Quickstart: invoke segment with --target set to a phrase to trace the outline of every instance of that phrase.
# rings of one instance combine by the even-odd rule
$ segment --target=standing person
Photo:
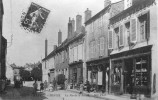
[[[37,89],[38,85],[36,81],[33,83],[33,89],[34,87],[33,94],[35,94],[37,93]]]
[[[86,82],[87,87],[87,91],[90,92],[90,84],[88,80],[87,79],[87,84]]]
[[[66,78],[64,83],[65,85],[65,90],[67,90],[68,84],[68,82]]]
[[[57,82],[55,78],[54,77],[53,83],[54,91],[57,90]]]
[[[40,92],[43,92],[44,89],[44,85],[42,81],[41,80],[40,87]]]
[[[47,86],[47,81],[45,79],[44,86],[44,90],[46,90]]]
[[[83,82],[81,82],[80,87],[80,93],[78,94],[82,94],[83,92],[83,86],[84,88]]]

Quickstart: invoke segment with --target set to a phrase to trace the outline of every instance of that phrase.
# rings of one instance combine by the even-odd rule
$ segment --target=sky
[[[27,63],[34,63],[40,61],[44,58],[45,52],[45,39],[49,40],[48,41],[48,55],[53,49],[53,45],[57,44],[58,33],[59,29],[62,31],[62,41],[66,40],[67,34],[67,26],[69,17],[73,18],[75,19],[77,14],[83,15],[82,16],[82,21],[84,21],[84,12],[88,7],[92,12],[92,16],[93,16],[104,8],[104,0],[3,0],[4,9],[3,26],[3,35],[7,40],[8,41],[7,46],[8,44],[7,51],[7,64],[11,64],[14,63],[19,66],[23,66]],[[32,2],[33,2],[45,8],[50,10],[50,13],[46,21],[46,23],[42,30],[40,34],[30,33],[20,27],[20,21],[22,14],[22,12],[27,12],[28,9],[31,3]],[[112,2],[116,2],[120,0],[112,0]],[[11,42],[11,39],[11,35],[13,35],[13,38]]]

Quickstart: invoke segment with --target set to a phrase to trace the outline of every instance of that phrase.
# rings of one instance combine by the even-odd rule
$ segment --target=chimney
[[[81,15],[77,15],[76,18],[76,32],[79,33],[81,32],[82,26],[82,16]]]
[[[72,22],[70,17],[69,16],[68,28],[68,38],[70,38],[72,34]]]
[[[47,57],[47,52],[48,44],[48,40],[46,38],[45,43],[45,57]]]
[[[62,42],[62,34],[61,30],[59,30],[58,35],[58,47]]]
[[[105,8],[109,5],[111,4],[111,0],[105,0],[104,3],[104,8]]]
[[[71,21],[72,25],[72,35],[75,31],[75,22],[74,17]]]
[[[85,12],[85,22],[89,20],[91,17],[91,12],[87,7],[87,10]]]

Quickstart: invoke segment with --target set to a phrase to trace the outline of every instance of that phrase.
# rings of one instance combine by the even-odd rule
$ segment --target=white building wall
[[[42,79],[43,83],[45,80],[48,82],[48,75],[46,67],[46,62],[44,60],[42,63],[42,74],[43,72]]]

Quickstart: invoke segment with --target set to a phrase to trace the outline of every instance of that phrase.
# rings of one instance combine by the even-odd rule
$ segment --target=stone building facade
[[[87,31],[85,38],[86,38],[85,42],[86,48],[86,57],[87,75],[87,79],[97,91],[103,90],[108,92],[109,90],[109,74],[110,64],[109,60],[108,41],[108,37],[109,19],[112,15],[113,16],[118,13],[124,9],[124,2],[122,1],[115,3],[111,3],[110,0],[105,0],[105,6],[103,10],[102,10],[92,17],[85,21],[86,33]],[[85,16],[87,16],[87,13],[85,13]]]
[[[157,14],[158,10],[157,1],[155,0],[130,0],[131,3],[132,1],[132,5],[128,7],[118,14],[110,18],[108,41],[108,46],[110,53],[110,92],[114,93],[129,94],[135,93],[138,94],[138,93],[143,94],[150,97],[156,94],[157,94],[158,86],[156,85],[158,80],[157,76],[158,74],[157,69],[158,71],[157,64],[158,44],[157,39],[158,41],[157,28]]]

